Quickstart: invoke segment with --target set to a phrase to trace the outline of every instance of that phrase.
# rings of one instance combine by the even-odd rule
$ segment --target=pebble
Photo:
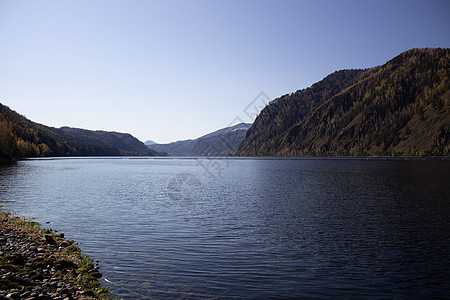
[[[63,248],[67,247],[71,245],[71,243],[67,241],[64,241],[60,243],[60,247]]]

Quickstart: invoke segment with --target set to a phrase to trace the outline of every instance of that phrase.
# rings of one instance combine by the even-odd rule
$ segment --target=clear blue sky
[[[335,70],[350,68],[366,68],[382,64],[407,49],[418,47],[450,47],[450,1],[426,0],[353,1],[335,0],[294,1],[172,0],[159,1],[141,0],[0,0],[0,102],[37,122],[56,127],[66,126],[113,131],[128,132],[143,141],[151,139],[161,143],[197,137],[226,126],[236,118],[251,122],[243,110],[262,91],[272,99],[311,85]]]

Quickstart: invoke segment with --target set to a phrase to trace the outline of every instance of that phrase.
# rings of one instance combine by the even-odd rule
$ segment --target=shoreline
[[[76,246],[74,241],[65,239],[62,232],[54,232],[50,229],[42,229],[40,224],[21,217],[12,216],[12,212],[4,212],[0,205],[0,299],[53,299],[57,300],[78,299],[114,299],[106,287],[99,286],[102,275],[94,264],[91,258],[83,254],[81,250]]]
[[[19,161],[48,160],[92,159],[106,159],[104,160],[114,159],[118,160],[125,159],[134,159],[138,160],[155,159],[201,159],[214,159],[257,160],[361,160],[374,161],[379,160],[402,161],[445,161],[450,160],[450,156],[245,156],[226,155],[222,156],[66,156],[44,157],[28,157],[12,160],[0,159],[0,164],[13,164]]]

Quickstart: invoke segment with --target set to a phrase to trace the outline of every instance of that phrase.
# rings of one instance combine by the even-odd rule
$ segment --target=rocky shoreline
[[[102,276],[90,258],[82,254],[80,249],[74,245],[74,241],[66,240],[63,233],[56,233],[49,229],[41,229],[39,223],[29,221],[19,217],[14,217],[9,213],[0,211],[0,299],[50,299],[59,300],[82,299],[113,299],[106,288],[100,286],[99,280]]]

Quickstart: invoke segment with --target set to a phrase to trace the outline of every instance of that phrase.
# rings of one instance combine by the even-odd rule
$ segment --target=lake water
[[[84,252],[100,262],[102,281],[117,296],[128,299],[143,298],[235,299],[290,298],[449,298],[450,283],[450,161],[321,159],[195,159],[161,158],[79,159],[29,160],[0,168],[0,202],[7,211],[15,211],[19,215],[36,217],[43,225],[66,233],[66,237],[77,241]]]

